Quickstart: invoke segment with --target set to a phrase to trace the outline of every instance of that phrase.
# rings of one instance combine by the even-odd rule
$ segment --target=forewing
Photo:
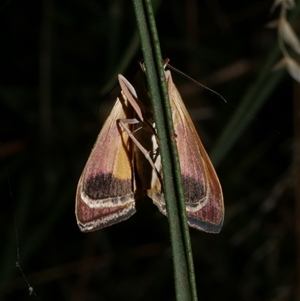
[[[188,221],[190,226],[203,231],[215,233],[219,232],[222,226],[224,217],[224,207],[222,190],[217,176],[213,166],[203,146],[192,121],[177,89],[172,80],[171,74],[167,70],[168,89],[171,106],[174,111],[174,126],[181,169]]]
[[[75,211],[78,225],[81,231],[86,232],[97,230],[115,224],[128,218],[136,212],[136,206],[134,198],[134,178],[132,164],[132,145],[126,132],[122,131],[119,126],[117,120],[129,118],[131,110],[121,93],[114,106],[111,113],[102,128],[78,183],[76,199],[76,207]]]

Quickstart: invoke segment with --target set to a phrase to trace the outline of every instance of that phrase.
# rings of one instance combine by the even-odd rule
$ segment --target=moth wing
[[[222,227],[224,216],[224,209],[222,189],[213,166],[203,146],[192,121],[177,89],[172,80],[170,71],[166,71],[166,75],[168,86],[168,91],[171,105],[173,112],[173,120],[181,169],[184,193],[186,204],[186,208],[189,226],[210,233],[218,233]],[[163,214],[167,215],[164,197],[160,190],[154,188],[147,192],[149,196],[158,207]]]
[[[168,88],[171,105],[175,110],[174,117],[174,129],[177,136],[177,144],[181,169],[188,221],[190,226],[203,231],[215,233],[219,232],[222,226],[224,217],[224,207],[222,189],[212,163],[203,146],[192,121],[177,89],[172,80],[171,72],[168,77]]]
[[[117,100],[110,114],[100,132],[78,183],[76,198],[76,205],[75,212],[78,225],[81,231],[86,232],[94,231],[115,224],[128,218],[136,212],[136,206],[134,198],[134,178],[132,164],[132,145],[126,132],[121,130],[118,124],[117,120],[128,118],[131,108],[121,95]]]

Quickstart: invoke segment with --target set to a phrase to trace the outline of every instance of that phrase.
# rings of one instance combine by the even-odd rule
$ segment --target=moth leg
[[[140,122],[140,121],[135,118],[131,119],[119,119],[118,122],[123,129],[125,130],[136,146],[142,153],[150,164],[159,179],[160,179],[160,176],[158,171],[153,161],[148,152],[135,137],[133,134],[126,125],[127,124],[136,124]]]

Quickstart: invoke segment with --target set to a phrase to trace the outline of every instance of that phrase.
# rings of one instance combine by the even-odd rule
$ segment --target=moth
[[[159,145],[149,95],[145,78],[143,64],[131,83],[123,76],[119,74],[118,79],[121,91],[110,114],[101,130],[80,178],[77,189],[75,214],[79,228],[83,232],[89,232],[107,227],[127,219],[135,213],[140,203],[146,196],[150,197],[162,214],[167,215],[163,189],[161,159],[159,151]],[[174,127],[181,169],[188,222],[190,227],[210,233],[218,233],[222,227],[224,216],[223,194],[219,181],[213,166],[205,150],[179,93],[172,79],[171,73],[168,69],[165,73],[172,112]]]

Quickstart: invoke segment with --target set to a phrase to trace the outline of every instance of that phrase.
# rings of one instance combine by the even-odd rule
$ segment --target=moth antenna
[[[226,99],[220,94],[212,89],[208,87],[203,84],[200,83],[194,79],[183,72],[172,66],[168,62],[165,62],[165,65],[170,69],[183,76],[187,78],[196,84],[200,86],[214,94],[221,98],[225,103],[227,103]]]

